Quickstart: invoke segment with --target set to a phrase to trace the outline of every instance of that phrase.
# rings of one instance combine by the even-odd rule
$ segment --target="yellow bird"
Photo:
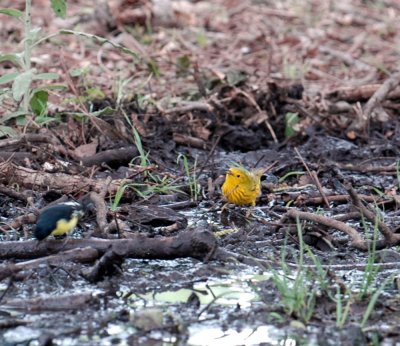
[[[224,196],[229,203],[235,204],[240,206],[245,205],[255,206],[257,197],[259,197],[261,193],[261,176],[265,173],[266,169],[262,168],[249,171],[247,169],[240,167],[232,167],[227,172],[224,184],[222,186],[222,192]]]

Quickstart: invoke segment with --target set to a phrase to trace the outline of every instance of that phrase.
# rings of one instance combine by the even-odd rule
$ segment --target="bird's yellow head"
[[[225,181],[231,184],[246,184],[251,183],[252,179],[252,173],[246,169],[241,167],[232,167],[227,171]]]

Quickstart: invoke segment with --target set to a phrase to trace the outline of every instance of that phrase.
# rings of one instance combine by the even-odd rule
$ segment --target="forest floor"
[[[32,6],[32,27],[39,28],[31,58],[33,79],[24,84],[27,74],[7,83],[4,76],[18,71],[18,57],[7,55],[24,50],[24,23],[0,13],[0,248],[0,345],[19,345],[400,345],[400,208],[400,125],[399,110],[400,4],[396,1],[267,1],[247,0],[187,1],[112,0],[97,1],[69,0],[66,19],[56,18],[46,0],[36,0]],[[69,200],[92,202],[68,240],[47,238],[39,243],[32,234],[40,210],[52,203],[62,203]],[[239,164],[249,169],[263,166],[262,193],[254,208],[225,205],[220,188],[229,167]],[[17,94],[26,87],[31,95],[31,113],[20,112],[24,102]],[[24,10],[26,1],[2,1],[2,7]]]

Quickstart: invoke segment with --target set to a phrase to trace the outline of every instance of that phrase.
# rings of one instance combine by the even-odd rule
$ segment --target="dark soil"
[[[93,9],[91,0],[68,1],[67,20],[51,18],[48,1],[35,1],[32,12],[33,23],[49,35],[62,28],[103,36],[138,53],[136,59],[112,46],[76,35],[60,35],[44,41],[34,49],[32,64],[38,71],[59,73],[64,89],[50,91],[47,115],[9,116],[19,107],[11,98],[0,94],[0,131],[13,130],[13,135],[0,138],[0,259],[0,343],[6,345],[222,345],[227,344],[342,345],[395,344],[399,342],[400,305],[399,294],[400,241],[399,214],[400,145],[398,52],[400,7],[396,1],[356,1],[346,5],[320,1],[299,2],[221,1],[164,2],[108,0]],[[32,236],[39,210],[49,204],[72,200],[90,200],[92,204],[69,240],[47,239],[39,244]],[[270,167],[262,179],[262,194],[255,208],[224,206],[220,189],[227,168],[238,163],[248,168]],[[290,311],[271,273],[288,279],[292,288],[301,267],[308,292],[315,292],[311,316],[305,318],[306,305]],[[22,27],[15,19],[0,14],[0,52],[18,52],[23,36]],[[0,61],[0,75],[17,70],[13,63]],[[339,296],[349,316],[339,323]],[[2,6],[24,9],[24,1],[6,1]]]

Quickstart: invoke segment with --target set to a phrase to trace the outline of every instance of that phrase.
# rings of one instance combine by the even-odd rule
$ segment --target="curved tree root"
[[[372,241],[363,239],[362,235],[354,228],[343,222],[336,219],[307,212],[300,211],[295,209],[290,209],[283,217],[280,224],[284,223],[287,218],[294,219],[300,219],[313,222],[336,229],[345,233],[349,236],[351,240],[350,245],[353,247],[363,251],[368,251],[371,247]],[[375,245],[375,249],[382,249],[382,248],[395,246],[400,244],[400,234],[395,233],[383,222],[380,219],[374,212],[364,205],[360,198],[352,187],[349,184],[346,188],[353,203],[359,214],[366,217],[370,221],[377,224],[379,230],[383,237],[383,239],[378,240]]]

